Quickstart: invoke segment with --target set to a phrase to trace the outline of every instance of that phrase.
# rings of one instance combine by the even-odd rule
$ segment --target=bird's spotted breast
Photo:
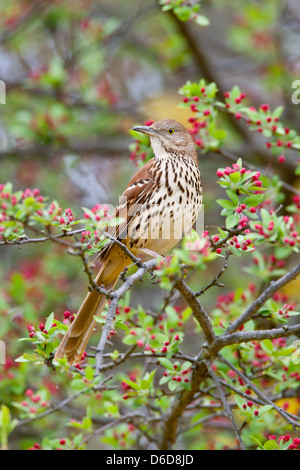
[[[148,248],[155,252],[163,254],[172,249],[185,233],[189,232],[196,220],[202,203],[202,189],[200,173],[198,166],[189,158],[179,155],[171,156],[155,162],[152,170],[155,183],[155,190],[148,195],[147,202],[143,204],[139,211],[129,224],[128,232],[129,238],[127,242],[130,249]]]

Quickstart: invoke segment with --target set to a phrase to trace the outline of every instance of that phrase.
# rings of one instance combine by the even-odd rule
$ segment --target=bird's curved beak
[[[136,126],[131,129],[134,130],[134,131],[146,134],[150,136],[154,136],[157,135],[157,131],[153,129],[149,126]]]

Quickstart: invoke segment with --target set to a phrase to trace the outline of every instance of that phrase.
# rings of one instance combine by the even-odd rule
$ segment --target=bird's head
[[[149,126],[137,126],[132,129],[134,130],[149,135],[153,151],[156,158],[163,158],[166,156],[174,155],[175,156],[179,154],[190,156],[193,158],[197,157],[193,140],[188,130],[179,122],[170,119],[166,119],[155,122]]]

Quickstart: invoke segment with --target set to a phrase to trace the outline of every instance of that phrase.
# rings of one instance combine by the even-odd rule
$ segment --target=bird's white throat
[[[151,137],[151,144],[152,148],[155,158],[160,159],[166,158],[170,158],[170,152],[168,152],[162,144],[161,140],[159,138],[155,137]]]

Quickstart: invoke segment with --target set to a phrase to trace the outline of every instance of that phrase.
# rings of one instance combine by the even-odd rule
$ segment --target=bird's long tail
[[[77,364],[81,359],[96,323],[94,316],[99,316],[103,310],[107,301],[106,297],[94,290],[87,294],[72,323],[62,340],[55,354],[55,359],[64,357],[65,356],[70,364]],[[95,280],[98,286],[102,286],[108,290],[113,289],[117,282],[121,272],[131,263],[130,259],[126,257],[120,248],[113,244],[104,257],[98,274]]]

